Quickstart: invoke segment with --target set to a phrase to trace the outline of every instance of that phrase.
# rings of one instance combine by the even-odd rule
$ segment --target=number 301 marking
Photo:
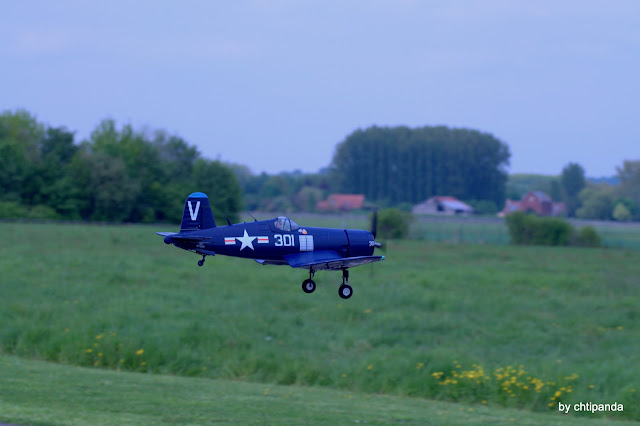
[[[276,240],[275,245],[276,246],[294,246],[294,236],[290,234],[275,234],[274,236]]]

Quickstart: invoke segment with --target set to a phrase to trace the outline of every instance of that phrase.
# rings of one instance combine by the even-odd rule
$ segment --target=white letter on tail
[[[197,219],[200,205],[200,201],[199,200],[196,204],[195,212],[193,211],[191,201],[188,201],[188,204],[190,216],[192,221],[194,221]]]

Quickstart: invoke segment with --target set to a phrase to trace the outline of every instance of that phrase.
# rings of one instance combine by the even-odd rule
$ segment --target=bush
[[[395,239],[402,239],[408,237],[409,227],[411,220],[411,215],[396,208],[388,208],[380,211],[378,215],[378,236],[382,238]]]
[[[17,202],[7,201],[0,201],[0,218],[6,218],[10,219],[25,218],[28,212],[26,208]]]
[[[569,223],[562,219],[545,217],[541,218],[533,215],[528,215],[522,212],[515,212],[507,216],[506,221],[512,243],[516,244],[531,245],[565,246],[569,244],[573,231],[573,229]]]
[[[473,207],[476,214],[485,215],[495,215],[499,211],[498,207],[495,202],[486,200],[480,200],[478,201],[471,201],[470,203]]]
[[[27,217],[30,219],[45,220],[53,220],[60,219],[60,217],[56,211],[52,208],[48,206],[44,205],[38,205],[33,207],[32,207],[28,213]]]
[[[597,247],[601,246],[601,238],[593,226],[585,226],[580,229],[577,238],[577,244],[581,246],[590,247]]]
[[[613,218],[617,221],[631,221],[632,219],[632,214],[630,210],[621,202],[619,202],[615,207],[612,214]]]

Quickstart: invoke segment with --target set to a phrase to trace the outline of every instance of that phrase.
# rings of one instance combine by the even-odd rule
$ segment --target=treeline
[[[148,132],[136,131],[128,124],[119,129],[113,120],[104,120],[95,129],[87,140],[77,144],[73,133],[64,127],[49,127],[42,124],[25,110],[0,114],[0,217],[23,217],[39,219],[58,219],[133,222],[180,222],[184,200],[190,192],[203,191],[215,200],[212,207],[217,217],[235,220],[242,203],[242,192],[233,171],[222,163],[203,158],[195,147],[191,146],[182,139],[162,131]]]
[[[282,213],[306,211],[311,212],[315,211],[317,202],[325,199],[334,189],[330,177],[325,171],[318,173],[304,173],[300,171],[284,172],[273,175],[263,173],[256,175],[245,165],[229,164],[237,178],[243,193],[244,206],[248,211],[278,212]]]
[[[331,172],[339,189],[345,192],[366,194],[367,199],[389,205],[404,203],[415,204],[435,195],[451,195],[475,205],[479,202],[492,205],[490,210],[497,211],[504,202],[510,153],[507,145],[490,134],[468,129],[454,129],[442,126],[414,128],[402,127],[374,127],[355,131],[338,145],[331,166]]]
[[[318,202],[332,193],[364,193],[370,207],[397,207],[406,210],[434,195],[452,195],[474,206],[477,212],[489,214],[502,210],[506,196],[517,200],[528,190],[544,190],[556,201],[565,201],[569,216],[588,219],[617,220],[640,220],[640,161],[626,161],[617,170],[617,185],[588,182],[582,166],[569,163],[558,177],[543,177],[536,175],[508,177],[506,171],[510,156],[508,146],[491,135],[473,130],[438,127],[373,127],[353,132],[337,145],[331,164],[320,173],[286,172],[274,175],[255,174],[245,165],[223,163],[203,158],[197,149],[181,138],[161,130],[135,130],[129,125],[118,127],[113,120],[104,120],[98,124],[87,140],[77,141],[73,132],[64,127],[51,127],[39,122],[27,111],[0,113],[0,218],[64,219],[127,222],[179,222],[184,200],[190,192],[203,191],[211,197],[214,214],[222,223],[227,218],[237,222],[241,210],[286,213],[297,211],[314,211]]]
[[[511,175],[507,185],[507,197],[511,199],[520,199],[522,195],[531,190],[540,190],[545,192],[555,201],[561,201],[565,203],[566,213],[568,217],[597,220],[636,221],[640,220],[640,160],[625,160],[621,166],[616,167],[616,174],[613,178],[593,180],[587,179],[584,168],[576,163],[570,163],[565,166],[559,176],[527,175]]]
[[[616,186],[605,183],[589,183],[579,193],[580,206],[576,211],[576,217],[586,219],[628,221],[640,221],[640,160],[625,160],[622,165],[616,168],[616,176],[619,182]]]
[[[337,148],[331,166],[319,173],[285,172],[276,175],[254,174],[244,165],[224,163],[203,158],[196,148],[181,138],[161,130],[135,130],[129,125],[118,127],[112,119],[100,121],[87,140],[77,141],[73,132],[64,127],[51,127],[39,122],[26,110],[0,114],[0,217],[128,222],[176,222],[180,220],[184,199],[189,192],[202,191],[211,196],[215,217],[237,221],[241,209],[274,212],[315,211],[317,203],[332,193],[365,193],[369,206],[386,207],[402,204],[407,208],[433,195],[454,195],[468,201],[477,200],[490,204],[490,210],[495,212],[504,199],[505,169],[509,156],[508,147],[490,135],[470,130],[426,127],[418,129],[374,127],[353,132]]]

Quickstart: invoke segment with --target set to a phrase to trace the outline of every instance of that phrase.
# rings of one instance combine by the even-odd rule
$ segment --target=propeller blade
[[[377,233],[377,228],[378,216],[378,212],[376,208],[373,213],[372,222],[372,231],[371,231],[374,238],[375,240]]]

